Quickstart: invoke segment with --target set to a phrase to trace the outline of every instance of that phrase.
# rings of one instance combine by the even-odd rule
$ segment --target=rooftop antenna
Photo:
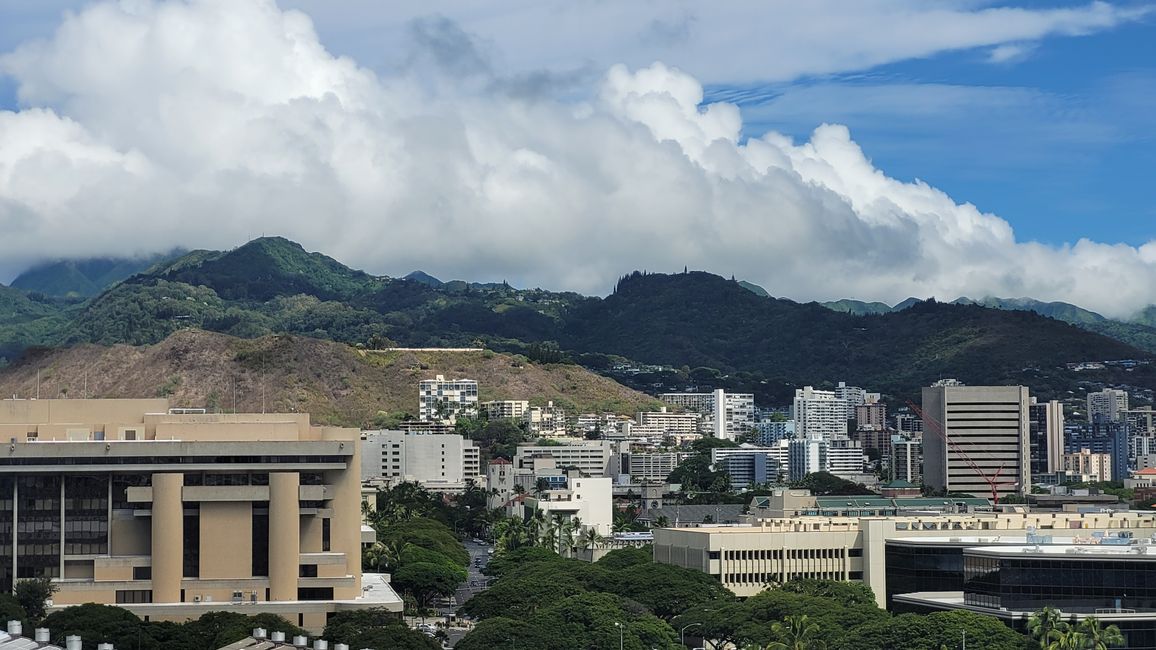
[[[232,412],[236,415],[236,378],[233,376],[232,381],[233,405]]]
[[[39,368],[37,371],[36,398],[38,401],[40,398],[40,394],[41,372]]]

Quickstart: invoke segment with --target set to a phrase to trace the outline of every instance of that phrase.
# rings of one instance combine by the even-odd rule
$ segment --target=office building
[[[1089,393],[1087,397],[1087,418],[1089,423],[1102,423],[1117,422],[1123,420],[1125,416],[1125,412],[1129,410],[1129,397],[1127,391],[1107,388],[1101,391]]]
[[[1063,406],[1059,401],[1053,400],[1046,403],[1038,403],[1033,396],[1029,408],[1029,424],[1030,470],[1033,477],[1054,473],[1063,469],[1064,439],[1064,421]]]
[[[792,410],[795,426],[796,438],[829,439],[835,436],[845,436],[848,432],[847,402],[837,397],[835,392],[817,390],[810,386],[796,390]]]
[[[1156,435],[1156,411],[1149,406],[1145,406],[1127,410],[1124,414],[1124,418],[1132,435],[1140,435],[1151,436]]]
[[[467,379],[457,379],[447,380],[440,374],[433,379],[422,380],[419,385],[419,419],[423,421],[438,421],[454,423],[458,417],[476,417],[478,413],[478,381]]]
[[[14,580],[45,577],[54,579],[53,609],[90,602],[121,606],[151,620],[184,621],[214,610],[274,613],[311,630],[321,630],[328,614],[346,608],[383,607],[400,612],[401,602],[388,586],[366,593],[361,572],[360,445],[358,430],[311,425],[308,413],[212,414],[171,411],[167,400],[0,400],[0,435],[11,440],[0,468],[0,520],[0,589],[10,592]]]
[[[684,452],[643,452],[624,454],[625,468],[631,479],[638,481],[648,479],[653,479],[663,481],[691,454]]]
[[[1114,534],[1099,534],[1061,543],[993,544],[964,543],[962,549],[950,551],[952,574],[949,582],[941,578],[913,585],[921,591],[894,594],[892,599],[897,610],[923,612],[966,610],[996,617],[1012,627],[1025,632],[1030,616],[1047,606],[1062,611],[1064,620],[1076,624],[1094,616],[1104,628],[1113,624],[1121,630],[1128,648],[1156,648],[1156,549],[1148,539],[1134,538],[1130,531],[1119,531]],[[919,566],[941,566],[924,556]],[[937,543],[928,550],[942,554],[947,548]],[[955,577],[956,562],[960,564],[959,578]],[[889,557],[888,575],[893,574]]]
[[[529,410],[529,402],[525,400],[494,400],[481,403],[479,406],[481,416],[489,420],[508,419],[523,419]]]
[[[755,417],[754,394],[727,393],[721,389],[708,393],[663,393],[659,398],[668,404],[681,407],[702,414],[701,428],[704,434],[722,439],[733,440],[753,427]]]
[[[1141,512],[1085,513],[972,513],[849,517],[801,516],[755,520],[753,526],[725,527],[667,528],[654,530],[654,561],[702,571],[718,578],[723,585],[741,598],[755,595],[773,583],[781,584],[798,577],[862,582],[872,589],[880,606],[885,606],[888,592],[888,544],[898,540],[953,537],[959,539],[976,536],[1018,538],[1023,545],[1028,534],[1045,534],[1060,540],[1089,537],[1096,533],[1130,531],[1138,537],[1156,533],[1156,514]]]
[[[889,463],[890,476],[891,480],[903,480],[915,485],[922,485],[922,467],[923,463],[922,440],[910,438],[899,434],[891,435]]]
[[[925,428],[932,429],[923,435],[924,470],[923,484],[933,489],[987,496],[994,490],[1000,496],[1011,494],[1026,494],[1030,487],[1028,420],[1029,395],[1026,386],[936,386],[923,389],[922,399]]]
[[[572,440],[569,444],[541,445],[530,444],[518,445],[514,463],[517,468],[533,469],[537,459],[550,459],[555,466],[562,469],[576,469],[588,476],[606,476],[613,447],[611,441],[599,440]]]
[[[377,430],[361,432],[362,459],[361,474],[363,482],[385,480],[393,483],[405,481],[417,482],[434,491],[461,491],[480,477],[480,451],[474,442],[458,434],[409,435],[402,431]]]

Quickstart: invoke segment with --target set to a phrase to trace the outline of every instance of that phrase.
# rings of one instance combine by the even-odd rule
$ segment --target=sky
[[[142,254],[182,247],[228,249],[260,235],[283,235],[368,272],[399,276],[419,268],[436,276],[606,294],[618,277],[634,269],[677,272],[685,266],[744,278],[795,300],[1016,297],[1067,301],[1120,318],[1156,301],[1156,182],[1156,3],[1136,1],[853,0],[684,2],[575,0],[391,3],[368,0],[209,0],[149,1],[3,0],[0,4],[0,282],[45,259]]]

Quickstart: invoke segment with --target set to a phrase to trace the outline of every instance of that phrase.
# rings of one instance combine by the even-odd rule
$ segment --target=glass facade
[[[1118,608],[1156,612],[1156,560],[1140,556],[1134,559],[1112,558],[1043,557],[1038,555],[1021,557],[999,557],[975,554],[964,557],[964,600],[968,605],[1023,611],[1034,611],[1046,606],[1053,606],[1069,612],[1093,612],[1097,609]]]
[[[13,534],[14,530],[13,517],[15,479],[11,477],[0,477],[0,592],[11,593],[14,581],[13,570]]]
[[[964,562],[962,546],[909,546],[888,543],[886,547],[886,601],[888,609],[892,608],[892,597],[898,594],[932,591],[959,591],[963,589],[964,581]]]
[[[65,506],[64,511],[64,555],[102,555],[108,553],[109,481],[107,476],[86,476],[81,475],[64,477]]]
[[[17,507],[16,518],[18,563],[16,579],[47,577],[60,578],[61,562],[61,494],[62,476],[21,476],[17,478]]]

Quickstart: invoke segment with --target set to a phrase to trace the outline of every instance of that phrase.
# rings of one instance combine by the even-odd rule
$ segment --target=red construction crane
[[[907,406],[920,417],[924,424],[924,431],[930,428],[934,434],[943,440],[948,447],[964,460],[967,465],[989,485],[993,505],[998,505],[998,485],[1015,485],[1015,481],[1002,481],[998,480],[1004,468],[1003,464],[989,477],[980,467],[946,432],[942,424],[926,415],[923,410],[912,402],[908,401]]]

